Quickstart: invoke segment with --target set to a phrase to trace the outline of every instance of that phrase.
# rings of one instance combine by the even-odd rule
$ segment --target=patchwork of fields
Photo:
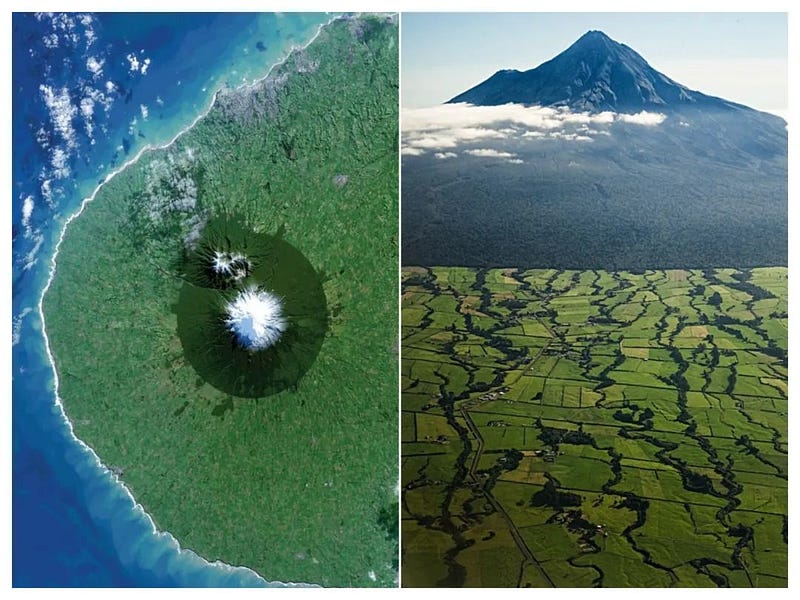
[[[405,267],[403,271],[402,304],[402,581],[404,586],[787,586],[787,269],[773,268],[625,272]]]

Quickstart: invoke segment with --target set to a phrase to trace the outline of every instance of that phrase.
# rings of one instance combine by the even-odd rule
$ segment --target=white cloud
[[[513,164],[524,164],[524,161],[521,159],[514,158],[512,159],[508,159],[506,162]]]
[[[666,115],[659,113],[650,113],[642,110],[640,113],[634,114],[618,114],[617,119],[622,122],[648,126],[655,126],[661,124],[666,119]]]
[[[70,176],[71,172],[68,162],[69,160],[69,155],[62,147],[55,147],[51,153],[51,159],[52,175],[58,179],[64,179]]]
[[[572,132],[568,133],[557,131],[555,132],[550,132],[548,135],[549,138],[554,139],[561,139],[571,141],[592,141],[591,137]]]
[[[36,131],[36,138],[37,142],[43,149],[47,149],[49,146],[49,135],[46,129],[42,126]]]
[[[143,75],[145,75],[151,63],[151,58],[145,58],[140,62],[139,58],[133,53],[129,53],[126,57],[129,64],[129,71],[133,73],[135,72],[139,72]]]
[[[22,323],[26,316],[32,313],[33,309],[30,307],[25,307],[18,315],[13,318],[12,335],[12,346],[18,344],[21,338],[21,331]]]
[[[50,179],[44,179],[41,184],[40,188],[41,194],[44,199],[51,208],[54,206],[52,183]]]
[[[138,72],[140,65],[139,61],[135,54],[131,53],[126,56],[129,64],[129,70],[132,72]]]
[[[42,41],[46,48],[55,48],[59,46],[59,36],[55,33],[54,33],[43,36]]]
[[[102,59],[98,59],[92,55],[87,58],[86,66],[87,70],[91,72],[93,76],[98,77],[102,74],[103,70],[103,66],[105,61]]]
[[[529,130],[530,131],[525,131],[522,135],[523,137],[536,138],[543,138],[547,136],[547,134],[541,131]]]
[[[403,142],[406,147],[405,154],[411,154],[408,149],[429,150],[445,150],[455,148],[462,144],[494,139],[556,139],[584,142],[600,135],[608,136],[615,123],[620,122],[648,126],[659,125],[666,118],[663,114],[643,112],[631,115],[605,111],[600,113],[574,112],[565,107],[526,106],[512,103],[496,106],[476,106],[465,103],[456,103],[424,108],[407,108],[403,110],[402,120]]]
[[[84,28],[84,36],[86,43],[87,48],[91,46],[97,39],[97,36],[93,28],[92,29],[93,20],[92,16],[87,14],[77,15],[80,21]]]
[[[44,239],[43,235],[39,234],[36,237],[36,242],[34,246],[28,254],[24,258],[25,263],[23,266],[23,270],[28,270],[34,266],[38,260],[37,256],[40,249],[43,243]]]
[[[414,139],[406,140],[416,148],[440,149],[445,148],[454,148],[458,143],[457,137],[450,135],[431,135]]]
[[[34,207],[34,201],[33,196],[29,195],[24,198],[22,208],[22,223],[26,230],[26,236],[30,236],[30,220]]]
[[[512,158],[518,156],[512,153],[485,148],[481,148],[479,149],[474,149],[466,150],[465,153],[474,156],[478,157],[499,158]]]
[[[41,84],[39,88],[45,104],[48,109],[51,121],[55,129],[66,143],[69,148],[74,148],[77,144],[75,137],[75,133],[72,122],[77,112],[77,108],[72,104],[68,90],[65,86],[60,90],[55,90],[51,87],[47,85]]]
[[[94,106],[95,105],[94,100],[90,97],[85,97],[81,99],[80,106],[81,113],[84,119],[84,125],[87,136],[91,139],[93,135],[94,126],[93,122]]]
[[[458,154],[453,152],[438,152],[434,154],[435,158],[439,159],[443,159],[454,158],[458,156]]]
[[[140,104],[140,109],[141,115],[143,120],[147,120],[149,115],[149,111],[148,107],[144,104]]]
[[[547,121],[551,115],[556,113],[555,109],[536,107],[530,108],[515,104],[509,104],[497,106],[475,106],[464,103],[456,103],[424,108],[403,109],[402,127],[404,132],[413,131],[425,131],[448,130],[463,128],[489,127],[493,125],[512,123],[523,123],[533,120],[538,126]],[[558,122],[553,122],[553,126],[558,126]]]
[[[84,87],[84,93],[85,97],[91,99],[94,103],[98,103],[102,105],[106,113],[109,111],[115,99],[110,95],[90,86]],[[106,85],[106,89],[108,89],[108,85]]]
[[[425,154],[425,150],[419,148],[409,147],[403,147],[401,151],[401,155],[406,155],[417,156]]]

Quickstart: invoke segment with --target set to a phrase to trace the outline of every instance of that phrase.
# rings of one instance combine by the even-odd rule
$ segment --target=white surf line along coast
[[[51,258],[48,278],[38,303],[38,309],[47,357],[52,369],[54,385],[54,398],[72,438],[94,458],[95,464],[103,474],[109,477],[123,489],[133,504],[133,510],[146,517],[151,527],[152,535],[158,538],[165,538],[168,544],[174,547],[178,554],[189,554],[197,557],[207,565],[229,571],[246,571],[265,583],[295,587],[316,587],[313,583],[269,581],[248,567],[230,565],[218,560],[212,563],[190,548],[183,548],[175,537],[167,531],[159,531],[152,518],[135,498],[126,485],[100,459],[93,449],[75,435],[72,423],[66,414],[59,392],[59,379],[47,334],[43,306],[44,298],[49,290],[55,275],[57,263],[57,256],[69,224],[81,215],[88,204],[93,201],[103,186],[117,175],[138,161],[145,152],[167,149],[177,142],[179,138],[189,131],[213,109],[221,88],[215,92],[207,109],[199,114],[190,124],[182,129],[167,143],[160,145],[146,145],[132,158],[106,176],[89,197],[83,199],[78,210],[67,218],[62,228]],[[249,83],[244,83],[236,87],[234,91],[242,91],[253,88],[268,78],[276,68],[282,65],[295,53],[303,50],[313,43],[326,27],[336,20],[347,17],[338,15],[319,25],[314,35],[304,44],[291,47],[284,57],[272,64],[264,76]]]

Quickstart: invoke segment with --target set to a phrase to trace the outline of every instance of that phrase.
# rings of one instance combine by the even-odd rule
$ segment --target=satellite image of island
[[[410,587],[788,587],[788,380],[787,23],[785,14],[541,14],[404,14],[402,28],[402,525],[401,584]]]
[[[14,13],[14,135],[13,512],[13,586],[397,586],[398,577],[398,408],[398,27],[396,14],[92,14]]]

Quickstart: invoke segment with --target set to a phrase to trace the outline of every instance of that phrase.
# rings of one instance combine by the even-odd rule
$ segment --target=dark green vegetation
[[[397,537],[391,521],[397,498],[397,144],[397,26],[393,19],[368,17],[334,20],[307,49],[296,52],[266,80],[250,88],[219,94],[214,109],[169,149],[151,152],[108,182],[68,229],[57,258],[58,269],[43,308],[59,377],[59,391],[75,431],[122,480],[162,528],[206,558],[250,567],[269,580],[300,581],[331,585],[394,585],[396,574]],[[178,331],[181,290],[191,276],[186,259],[201,246],[205,227],[224,215],[247,226],[257,241],[277,234],[303,255],[321,280],[330,321],[318,356],[295,386],[263,398],[244,398],[219,391],[185,354]]]
[[[516,154],[525,164],[511,164],[492,159],[463,156],[464,144],[458,159],[439,160],[430,155],[403,157],[402,264],[484,267],[515,265],[525,268],[640,270],[655,266],[667,268],[709,268],[733,263],[741,268],[763,265],[787,265],[788,218],[786,154],[766,159],[730,157],[726,143],[709,136],[699,137],[715,148],[690,151],[697,139],[688,140],[679,123],[669,119],[654,131],[641,131],[641,127],[617,124],[611,136],[599,136],[590,142],[518,139],[497,141],[492,148]],[[731,119],[725,130],[737,131],[741,123]]]
[[[187,252],[185,281],[176,306],[178,332],[186,359],[201,378],[224,393],[242,397],[258,398],[279,392],[298,383],[316,358],[322,345],[327,325],[326,299],[319,275],[300,252],[280,237],[256,233],[237,223],[223,218],[207,224],[195,250]],[[277,344],[263,351],[251,352],[236,343],[224,320],[224,306],[242,289],[254,283],[282,298],[283,312],[290,325]],[[213,269],[209,254],[222,248],[229,253],[243,252],[241,269],[249,272],[237,283],[221,277]]]
[[[408,267],[402,274],[402,580],[404,586],[593,586],[616,587],[683,586],[787,586],[787,272],[785,267],[627,272]]]

